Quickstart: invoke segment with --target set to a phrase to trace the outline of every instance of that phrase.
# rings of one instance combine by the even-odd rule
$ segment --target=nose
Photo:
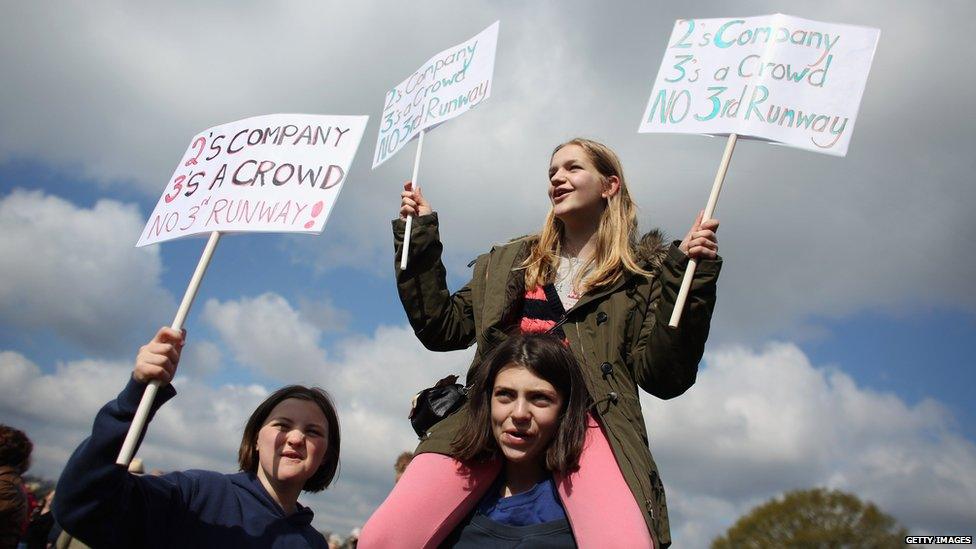
[[[565,176],[564,171],[560,168],[555,171],[550,177],[550,183],[553,187],[557,186],[565,181]]]
[[[518,399],[516,402],[511,414],[513,421],[520,422],[530,421],[531,417],[531,413],[529,403],[526,399]]]
[[[287,433],[286,441],[289,445],[296,446],[300,446],[304,444],[305,440],[305,436],[304,432],[298,429],[293,429]]]

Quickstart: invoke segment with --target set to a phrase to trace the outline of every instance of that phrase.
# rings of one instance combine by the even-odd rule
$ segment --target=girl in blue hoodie
[[[177,392],[171,385],[185,340],[184,334],[164,327],[138,353],[132,377],[117,398],[101,408],[95,419],[92,433],[72,455],[59,480],[54,505],[55,517],[67,532],[93,547],[262,547],[285,548],[328,547],[324,538],[311,525],[313,512],[296,501],[301,491],[317,492],[326,488],[334,478],[339,464],[340,434],[337,414],[329,395],[320,389],[293,385],[277,390],[256,408],[245,425],[238,456],[241,472],[231,475],[197,469],[158,476],[136,476],[114,462],[147,384],[154,379],[163,382],[149,417]]]

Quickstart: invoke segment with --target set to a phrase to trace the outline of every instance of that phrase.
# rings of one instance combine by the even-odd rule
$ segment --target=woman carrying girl
[[[300,491],[319,492],[331,484],[339,465],[340,435],[337,413],[329,396],[320,389],[291,385],[274,392],[253,411],[245,426],[238,455],[241,472],[232,474],[193,470],[156,476],[136,476],[114,462],[147,384],[154,379],[164,383],[152,407],[150,417],[177,392],[169,383],[175,374],[184,342],[184,334],[164,327],[139,351],[131,378],[117,398],[104,406],[95,417],[92,435],[79,446],[66,465],[58,484],[54,505],[55,517],[64,530],[92,547],[262,547],[287,548],[328,547],[324,538],[311,525],[312,511],[297,502]],[[200,440],[201,448],[211,441]]]
[[[684,239],[667,246],[658,230],[637,238],[636,207],[630,197],[618,156],[608,147],[588,139],[574,139],[557,147],[550,158],[548,192],[552,206],[540,233],[496,246],[476,260],[471,281],[452,295],[447,288],[436,214],[420,192],[405,184],[399,218],[393,222],[397,255],[402,247],[405,217],[415,214],[408,267],[397,271],[398,292],[414,332],[429,350],[448,351],[476,345],[475,366],[515,328],[525,332],[550,331],[565,340],[581,364],[585,383],[594,399],[578,470],[557,482],[577,543],[583,547],[668,547],[670,536],[663,486],[650,452],[637,387],[665,400],[680,395],[694,383],[708,332],[721,260],[717,257],[717,220],[701,221],[701,213]],[[436,547],[490,489],[499,465],[468,464],[449,457],[463,414],[457,413],[432,427],[400,482],[363,529],[363,547]],[[679,329],[667,327],[689,256],[699,261]],[[469,384],[478,373],[473,365],[468,375]]]

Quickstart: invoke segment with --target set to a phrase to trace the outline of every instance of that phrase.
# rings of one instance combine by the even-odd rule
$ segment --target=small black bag
[[[457,383],[458,376],[452,375],[439,380],[433,387],[425,389],[416,395],[409,417],[414,430],[421,439],[425,438],[428,432],[434,425],[450,415],[463,405],[467,397],[467,388]]]

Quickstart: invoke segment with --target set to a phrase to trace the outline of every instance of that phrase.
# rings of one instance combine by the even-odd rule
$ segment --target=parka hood
[[[664,259],[666,257],[669,244],[663,232],[659,229],[654,229],[644,234],[638,242],[635,248],[635,259],[640,263],[644,264],[649,270],[654,271],[659,270]]]

